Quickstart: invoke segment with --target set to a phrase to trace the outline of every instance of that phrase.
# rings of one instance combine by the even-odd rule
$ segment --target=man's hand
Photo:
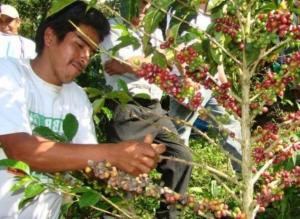
[[[110,75],[120,75],[126,73],[134,73],[134,70],[128,65],[124,63],[122,63],[114,59],[112,59],[105,62],[104,66],[104,70]]]
[[[111,156],[107,159],[111,164],[124,171],[128,173],[133,175],[137,175],[150,172],[154,168],[155,168],[159,160],[159,155],[165,151],[165,146],[161,144],[153,144],[153,138],[149,135],[145,137],[144,142],[134,141],[125,141],[114,145],[115,148],[111,149]]]

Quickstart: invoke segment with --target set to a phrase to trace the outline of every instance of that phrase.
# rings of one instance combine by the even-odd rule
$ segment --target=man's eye
[[[80,43],[77,43],[77,45],[81,50],[84,46],[84,45]]]

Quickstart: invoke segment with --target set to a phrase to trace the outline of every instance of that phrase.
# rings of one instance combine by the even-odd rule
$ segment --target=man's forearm
[[[34,136],[24,133],[18,133],[14,134],[0,136],[0,140],[4,146],[3,146],[6,153],[9,158],[23,161],[30,165],[31,168],[36,170],[48,172],[85,169],[83,168],[87,166],[87,160],[104,160],[108,155],[108,149],[109,145],[104,144],[100,146],[98,145],[93,145],[71,144],[59,143],[45,139],[45,138]]]

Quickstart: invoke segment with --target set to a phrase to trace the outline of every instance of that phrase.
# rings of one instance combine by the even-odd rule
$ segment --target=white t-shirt
[[[34,73],[31,67],[29,59],[17,59],[9,58],[5,59],[1,58],[0,63],[0,135],[23,132],[31,134],[34,127],[39,126],[46,126],[56,132],[63,134],[62,122],[66,114],[71,113],[76,117],[79,123],[79,128],[73,140],[73,143],[87,143],[92,144],[97,143],[92,117],[92,108],[84,90],[73,82],[61,86],[57,86],[47,83]],[[20,193],[12,195],[9,190],[14,182],[14,175],[9,173],[4,169],[0,169],[0,217],[18,218],[17,207],[18,201],[21,197]],[[53,198],[58,195],[49,195],[49,200],[53,200],[57,209],[52,212],[58,211],[57,203],[60,203],[59,197]],[[32,212],[38,211],[38,216],[43,210],[46,216],[47,205],[39,206],[40,211],[34,206]],[[6,158],[2,150],[0,153],[0,159]],[[37,216],[31,218],[40,218]]]
[[[150,99],[155,99],[160,100],[162,96],[162,90],[157,86],[148,82],[144,79],[139,77],[132,73],[127,73],[120,75],[110,75],[105,73],[106,84],[110,85],[114,90],[119,90],[118,85],[118,80],[123,80],[127,85],[129,92],[134,95],[142,93],[148,94],[152,98]],[[114,19],[110,21],[111,27],[111,31],[109,35],[105,38],[101,45],[107,51],[120,43],[118,39],[121,35],[122,31],[116,28],[117,23]],[[122,60],[126,60],[133,57],[138,56],[145,57],[141,47],[134,49],[132,45],[129,46],[122,48],[117,52],[116,56]],[[159,46],[160,41],[162,42],[163,38],[162,31],[158,29],[152,34],[151,42],[153,46]],[[111,58],[103,53],[101,58],[103,63],[104,63]],[[131,33],[138,39],[142,38],[136,33]]]
[[[27,58],[32,59],[36,57],[36,56],[35,47],[36,49],[35,43],[31,40],[26,38],[19,35],[7,34],[0,32],[0,58],[6,57],[19,58]]]

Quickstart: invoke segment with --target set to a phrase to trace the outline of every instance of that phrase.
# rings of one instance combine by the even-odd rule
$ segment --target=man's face
[[[64,83],[68,83],[72,81],[85,69],[89,62],[91,57],[95,53],[97,48],[90,43],[87,38],[82,35],[77,31],[73,31],[66,34],[65,38],[60,43],[55,34],[49,38],[46,33],[45,40],[45,46],[44,51],[46,48],[48,55],[49,60],[50,58],[51,77],[49,82],[57,85],[61,85]],[[78,26],[91,40],[93,40],[97,46],[100,42],[97,32],[90,26],[82,24]],[[50,42],[47,41],[50,40]]]
[[[3,14],[0,17],[0,31],[4,33],[11,34],[18,34],[18,30],[20,26],[20,20],[19,18],[15,18],[15,19]]]

